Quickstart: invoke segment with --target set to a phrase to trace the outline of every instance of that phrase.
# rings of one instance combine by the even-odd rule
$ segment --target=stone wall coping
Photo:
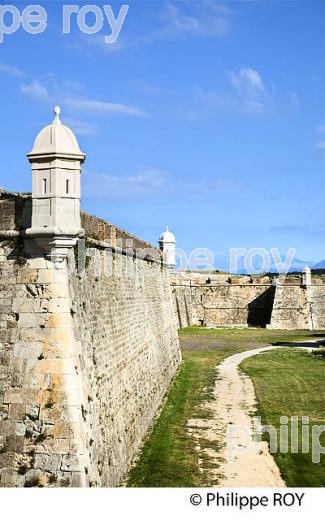
[[[158,261],[153,258],[147,258],[147,256],[141,255],[137,249],[129,248],[122,248],[109,243],[109,240],[103,241],[97,240],[86,236],[85,238],[87,242],[101,249],[108,250],[115,253],[134,258],[137,258],[141,260],[145,260],[159,265],[165,266],[162,257]],[[154,247],[142,248],[147,250],[147,255],[149,254],[150,249],[156,254],[158,250]]]

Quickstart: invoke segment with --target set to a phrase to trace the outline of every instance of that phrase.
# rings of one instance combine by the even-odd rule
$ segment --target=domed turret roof
[[[77,140],[73,132],[68,127],[63,125],[60,119],[60,107],[55,107],[54,110],[55,117],[52,123],[41,130],[35,140],[32,151],[28,155],[28,156],[48,154],[59,154],[85,157],[81,151]]]
[[[176,239],[173,233],[169,231],[168,226],[166,227],[166,231],[161,234],[159,241],[161,242],[165,242],[176,243]]]

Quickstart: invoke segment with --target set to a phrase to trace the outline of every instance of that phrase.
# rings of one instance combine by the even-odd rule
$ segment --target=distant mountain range
[[[302,260],[298,258],[294,257],[292,260],[289,270],[289,272],[301,272],[306,265],[313,269],[325,269],[325,259],[315,264],[315,261],[307,260]],[[215,255],[215,268],[221,271],[230,272],[230,255],[226,253],[220,253]],[[244,257],[239,257],[237,263],[237,274],[250,274],[246,268],[244,262]],[[261,273],[262,263],[262,258],[256,255],[252,258],[252,262],[253,270],[255,271],[259,270]],[[270,263],[267,267],[267,271],[272,273],[276,273],[279,271],[275,261],[270,254]],[[281,255],[282,262],[284,261],[287,255]]]
[[[320,261],[318,264],[317,264],[312,267],[314,269],[325,269],[325,260]]]

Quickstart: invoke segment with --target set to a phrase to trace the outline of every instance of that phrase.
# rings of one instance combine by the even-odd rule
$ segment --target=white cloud
[[[142,116],[142,117],[147,115],[144,111],[136,107],[124,104],[118,103],[105,102],[101,101],[78,97],[72,97],[63,98],[62,103],[75,109],[83,111],[92,112],[116,113],[128,115],[133,116]]]
[[[230,83],[234,88],[223,92],[212,90],[207,91],[199,87],[194,87],[195,101],[189,112],[190,116],[204,117],[217,110],[232,112],[243,112],[249,114],[262,114],[267,111],[271,99],[263,82],[261,75],[255,70],[251,68],[242,68],[239,72],[233,73],[226,73]]]
[[[179,188],[180,190],[184,190],[198,196],[202,195],[206,196],[210,194],[233,193],[241,192],[246,189],[246,185],[243,180],[239,181],[228,177],[217,176],[216,174],[216,178],[214,181],[208,180],[203,181],[205,182],[187,182],[183,183]]]
[[[170,198],[177,198],[181,194],[188,194],[192,197],[197,198],[212,196],[216,193],[230,194],[240,192],[246,189],[245,183],[228,177],[218,177],[214,180],[208,179],[204,181],[189,181],[177,176],[173,175],[172,184],[168,181],[170,175],[166,171],[156,168],[142,168],[133,175],[118,175],[86,173],[83,176],[83,191],[86,197],[102,199],[124,199],[160,196],[164,195]]]
[[[78,135],[83,135],[87,136],[91,135],[95,135],[97,134],[97,130],[95,126],[82,121],[68,118],[64,118],[64,122],[68,127],[72,128],[75,134]]]
[[[325,151],[325,140],[322,141],[318,143],[316,143],[315,148],[318,150]]]
[[[219,93],[215,90],[205,90],[200,87],[194,87],[193,91],[195,99],[190,111],[190,115],[195,115],[204,116],[205,114],[209,114],[213,111],[218,110],[233,110],[233,99],[228,94]]]
[[[245,100],[243,104],[243,110],[246,112],[254,114],[260,114],[265,112],[266,108],[264,103],[260,101],[252,100]]]
[[[25,75],[25,73],[20,69],[10,65],[8,65],[2,62],[0,62],[0,72],[3,72],[10,75],[18,77],[24,77]]]
[[[153,94],[164,93],[169,92],[168,89],[162,87],[148,81],[139,79],[140,80],[136,81],[137,86],[141,91],[146,93],[147,94]]]
[[[257,92],[264,93],[266,92],[260,73],[258,71],[251,68],[241,68],[238,72],[234,73],[234,72],[230,73],[230,80],[233,86],[237,88],[237,89],[250,90]]]
[[[233,100],[233,105],[238,109],[247,113],[258,114],[265,113],[269,107],[271,97],[266,87],[260,72],[250,67],[243,67],[238,70],[231,72],[228,74],[231,85],[234,87]]]
[[[94,46],[108,53],[114,53],[118,52],[126,47],[130,47],[131,45],[126,44],[125,40],[123,39],[121,34],[115,43],[106,43],[103,34],[98,34],[94,35],[83,35],[82,38],[70,45],[83,50],[86,43]]]
[[[48,100],[49,96],[49,94],[47,88],[37,80],[35,80],[31,83],[27,84],[22,84],[21,87],[21,92],[25,95],[27,95],[37,99]]]
[[[165,182],[166,174],[163,170],[155,169],[144,169],[133,175],[127,176],[122,176],[103,174],[86,173],[84,176],[85,190],[84,190],[88,197],[93,198],[127,198],[135,196],[142,196],[151,195],[160,191]]]
[[[175,38],[185,36],[210,36],[219,37],[228,32],[229,27],[228,16],[230,11],[213,2],[203,2],[192,6],[192,12],[188,13],[173,4],[168,2],[165,6],[163,11],[160,17],[165,21],[165,25],[156,32],[156,36]],[[187,3],[187,7],[192,4]]]
[[[159,14],[159,18],[156,24],[156,28],[150,32],[145,33],[132,34],[132,38],[124,33],[120,35],[118,41],[113,44],[106,44],[103,35],[93,35],[90,37],[86,36],[74,41],[69,47],[78,49],[84,52],[91,52],[91,46],[96,46],[104,51],[108,53],[112,53],[138,46],[151,44],[157,41],[166,40],[174,40],[195,37],[221,37],[229,32],[230,25],[229,21],[232,14],[231,10],[223,5],[220,5],[213,0],[206,0],[203,2],[191,2],[183,3],[182,8],[170,2],[163,3],[163,8]]]
[[[59,84],[55,81],[51,81],[50,89],[39,81],[35,80],[28,84],[21,84],[21,91],[23,94],[39,100],[48,101],[52,101],[53,103],[63,105],[79,111],[112,114],[119,114],[133,116],[143,117],[147,116],[147,113],[138,107],[132,106],[126,104],[109,102],[91,99],[82,96],[79,94],[74,96],[73,91],[77,90],[80,91],[80,85],[72,82],[66,81]]]

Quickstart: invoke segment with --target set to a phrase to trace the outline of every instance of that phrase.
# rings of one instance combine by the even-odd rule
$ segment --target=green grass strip
[[[297,415],[300,419],[298,431],[299,433],[298,454],[290,453],[290,446],[291,430],[289,426],[289,453],[275,453],[275,458],[287,486],[297,486],[312,487],[325,486],[325,455],[321,455],[321,461],[317,464],[312,462],[312,440],[311,429],[313,425],[325,425],[325,360],[307,352],[285,349],[264,353],[246,360],[240,365],[244,372],[252,378],[254,385],[258,403],[257,415],[261,417],[263,425],[273,425],[279,433],[281,416],[288,416],[290,425],[290,418]],[[309,441],[310,452],[306,454],[301,452],[302,427],[301,416],[308,416],[310,420],[309,425],[310,437]],[[320,437],[321,444],[325,447],[325,432]],[[264,439],[268,440],[269,435],[265,434]]]

